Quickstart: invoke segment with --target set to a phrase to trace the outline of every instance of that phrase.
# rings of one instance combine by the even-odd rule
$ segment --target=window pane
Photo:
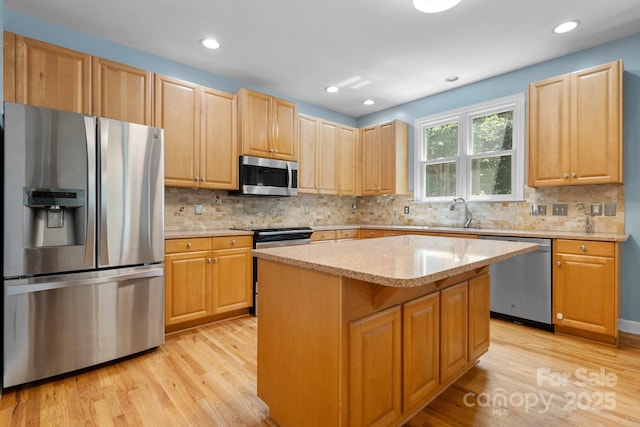
[[[509,150],[512,148],[513,118],[513,110],[503,112],[475,118],[473,120],[473,153],[483,153]]]
[[[472,160],[471,182],[472,186],[472,195],[497,195],[512,194],[511,181],[512,156],[509,155],[484,158],[478,158]]]
[[[457,122],[431,127],[426,129],[425,136],[427,148],[427,159],[430,160],[455,157],[458,155],[458,126]]]
[[[456,196],[456,162],[447,162],[445,163],[432,164],[426,165],[426,197]]]

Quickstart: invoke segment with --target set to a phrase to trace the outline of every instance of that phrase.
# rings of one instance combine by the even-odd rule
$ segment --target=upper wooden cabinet
[[[155,110],[154,125],[164,128],[165,185],[169,186],[186,187],[198,187],[200,180],[198,157],[200,132],[199,128],[200,120],[200,103],[198,86],[194,84],[162,75],[155,75]]]
[[[395,194],[406,194],[408,190],[408,124],[398,120],[367,127],[362,129],[362,195]]]
[[[298,117],[296,104],[274,97],[247,89],[242,87],[238,92],[239,112],[239,134],[241,150],[241,154],[295,161],[297,160],[297,137]]]
[[[300,114],[299,119],[299,132],[300,136],[299,143],[299,191],[309,193],[338,194],[340,125]]]
[[[618,60],[607,64],[529,84],[529,187],[549,186],[612,183],[623,183],[623,163],[622,62]]]
[[[354,196],[359,195],[359,178],[360,164],[358,130],[354,128],[341,125],[339,129],[340,135],[338,153],[338,193],[342,195],[349,195]]]
[[[237,165],[236,114],[236,96],[165,76],[155,75],[155,125],[165,129],[165,182],[166,186],[229,189],[237,189]]]
[[[153,74],[148,71],[100,58],[92,57],[92,113],[99,116],[130,122],[148,125],[152,125],[152,108]]]
[[[91,59],[90,55],[35,40],[18,35],[9,35],[5,32],[5,38],[15,38],[15,49],[14,56],[15,62],[14,73],[9,64],[12,52],[5,51],[5,74],[8,68],[9,79],[5,79],[5,89],[13,83],[9,80],[15,76],[15,102],[87,114],[91,114],[90,97],[90,87]],[[11,100],[11,90],[5,100]],[[11,41],[4,44],[6,48]]]

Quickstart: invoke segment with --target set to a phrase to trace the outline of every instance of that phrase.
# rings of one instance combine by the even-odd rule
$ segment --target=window
[[[418,119],[415,123],[416,134],[415,171],[414,191],[416,201],[448,201],[454,197],[461,196],[470,201],[489,201],[522,200],[524,188],[524,94],[508,97],[450,112]]]

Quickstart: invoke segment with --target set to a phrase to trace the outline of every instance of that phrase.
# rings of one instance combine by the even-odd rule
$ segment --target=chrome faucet
[[[454,211],[457,202],[460,201],[464,204],[465,212],[465,219],[464,228],[469,228],[470,225],[472,221],[472,215],[470,211],[464,198],[460,197],[455,197],[450,207],[450,211]]]

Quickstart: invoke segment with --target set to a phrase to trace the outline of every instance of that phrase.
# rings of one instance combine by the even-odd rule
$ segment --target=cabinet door
[[[528,155],[529,185],[533,187],[567,185],[570,181],[570,155],[569,128],[569,74],[568,74],[529,84],[529,151]]]
[[[358,152],[358,130],[350,127],[340,126],[339,150],[338,163],[338,177],[339,181],[338,192],[342,195],[358,195],[359,190],[358,187],[357,172],[359,171],[358,162],[359,157]]]
[[[117,120],[148,125],[152,124],[152,72],[96,57],[92,57],[92,104],[93,114]]]
[[[469,360],[474,360],[478,358],[488,350],[490,342],[490,275],[483,275],[469,280]]]
[[[439,345],[440,341],[439,324],[439,293],[435,293],[403,304],[403,411],[407,412],[417,405],[424,403],[439,384]]]
[[[381,163],[380,158],[381,148],[379,127],[373,126],[362,130],[362,191],[362,195],[374,195],[379,193],[380,183],[380,167]]]
[[[16,102],[26,104],[81,113],[90,114],[90,56],[79,52],[20,36],[16,36]]]
[[[201,251],[197,252],[170,254],[165,257],[165,326],[198,319],[212,314],[211,293],[211,251]]]
[[[440,294],[441,326],[440,369],[440,373],[441,383],[445,383],[453,377],[467,364],[469,351],[468,346],[468,282],[463,282],[459,284],[442,290]]]
[[[613,183],[622,182],[622,84],[622,67],[620,61],[610,63],[571,74],[571,150],[571,164],[572,182],[582,184]]]
[[[206,188],[230,190],[237,189],[238,170],[237,127],[236,121],[237,115],[237,104],[235,95],[208,88],[201,88],[200,146],[199,154],[200,188]]]
[[[553,290],[554,312],[554,323],[561,326],[568,327],[598,334],[613,336],[617,335],[617,319],[615,307],[617,303],[615,276],[615,265],[614,258],[595,256],[588,256],[556,253],[554,261],[554,283]]]
[[[271,156],[278,159],[296,161],[297,159],[297,129],[298,117],[296,104],[277,98],[272,98],[272,111],[271,115],[272,119],[272,132],[270,145],[271,151]]]
[[[401,415],[401,308],[397,306],[358,321],[352,322],[350,326],[350,376],[349,407],[350,426],[389,426]]]
[[[317,163],[320,192],[324,194],[338,194],[338,159],[339,129],[338,124],[321,121],[319,124],[318,132]]]
[[[384,194],[394,194],[396,193],[395,189],[396,167],[395,163],[396,145],[395,122],[390,122],[380,125],[380,180],[379,178],[380,184],[379,191]]]
[[[154,125],[164,128],[165,185],[179,187],[197,187],[200,179],[197,161],[199,144],[200,103],[198,93],[198,86],[187,82],[160,75],[155,75],[155,110]]]
[[[267,95],[242,88],[239,93],[240,113],[240,135],[242,150],[242,154],[264,157],[270,157],[271,109],[271,97]]]
[[[243,248],[222,250],[214,251],[212,261],[213,313],[222,313],[252,306],[252,248]]]
[[[298,191],[302,193],[318,193],[317,182],[316,158],[318,133],[317,130],[317,120],[311,117],[299,115],[299,153],[298,176]]]
[[[6,102],[16,102],[16,34],[5,31],[3,34],[3,100]]]

